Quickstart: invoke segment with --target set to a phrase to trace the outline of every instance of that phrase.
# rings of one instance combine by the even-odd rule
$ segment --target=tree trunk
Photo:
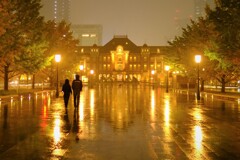
[[[33,74],[32,77],[32,89],[35,89],[35,74]]]
[[[9,67],[10,66],[6,65],[4,67],[4,90],[7,91],[8,91],[9,87],[8,86],[8,82],[9,78],[8,77],[9,71]]]
[[[221,84],[222,84],[221,88],[221,92],[224,93],[225,93],[225,87],[226,81],[225,80],[225,76],[224,74],[221,78]]]

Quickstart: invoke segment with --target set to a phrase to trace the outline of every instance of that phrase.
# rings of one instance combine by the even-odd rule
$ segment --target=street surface
[[[40,94],[26,95],[19,99],[13,99],[9,101],[2,100],[0,104],[0,160],[55,160],[59,159],[64,160],[189,160],[235,160],[240,159],[240,103],[237,101],[227,101],[215,99],[211,97],[202,97],[202,100],[196,101],[194,95],[190,95],[170,92],[166,93],[164,88],[155,88],[149,86],[118,84],[105,84],[103,85],[95,86],[91,89],[85,86],[81,94],[79,110],[75,110],[72,101],[72,96],[67,110],[65,110],[62,96],[56,99],[54,93],[44,92]]]

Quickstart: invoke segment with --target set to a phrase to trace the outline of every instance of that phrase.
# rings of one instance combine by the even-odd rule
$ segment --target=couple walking
[[[65,82],[62,87],[62,91],[64,94],[63,98],[64,98],[65,109],[66,108],[67,108],[70,95],[71,93],[72,95],[72,91],[73,89],[74,103],[74,107],[77,108],[78,108],[80,99],[80,93],[82,90],[82,82],[79,78],[79,75],[76,75],[75,78],[72,83],[72,87],[71,87],[68,79],[65,80]]]

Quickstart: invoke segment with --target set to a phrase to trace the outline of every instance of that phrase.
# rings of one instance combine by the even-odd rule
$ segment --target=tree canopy
[[[64,71],[70,70],[72,66],[77,60],[75,53],[78,41],[74,39],[70,30],[70,25],[63,21],[59,23],[52,21],[45,22],[43,17],[39,15],[40,5],[41,0],[1,0],[0,3],[0,68],[0,74],[4,79],[4,89],[8,91],[8,81],[13,77],[23,73],[28,74],[34,75],[40,71],[46,70],[49,66],[54,67],[52,62],[54,54],[59,53],[61,54],[64,61],[62,61]],[[50,72],[49,75],[53,75]]]
[[[236,79],[239,75],[239,62],[240,28],[240,20],[239,16],[240,10],[240,2],[237,0],[216,0],[216,9],[210,9],[207,5],[206,8],[207,17],[201,17],[194,21],[192,20],[190,25],[183,29],[182,35],[177,37],[171,42],[168,43],[171,45],[171,54],[170,58],[174,63],[181,64],[183,69],[189,70],[189,72],[194,71],[190,68],[192,68],[192,63],[187,60],[194,61],[193,57],[196,53],[202,55],[203,59],[201,66],[208,72],[203,72],[202,76],[209,80],[214,77],[222,84],[222,89],[223,93],[225,90],[224,88],[226,83]]]

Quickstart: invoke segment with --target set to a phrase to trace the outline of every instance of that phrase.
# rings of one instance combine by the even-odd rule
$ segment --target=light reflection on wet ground
[[[229,101],[214,100],[210,97],[205,97],[200,102],[196,101],[194,95],[187,95],[176,93],[166,93],[164,88],[153,88],[150,86],[130,85],[120,84],[113,85],[109,84],[96,86],[92,89],[84,88],[81,96],[79,109],[74,110],[71,100],[67,111],[64,107],[62,98],[55,99],[53,93],[46,93],[23,97],[18,100],[14,100],[0,103],[0,159],[90,159],[104,160],[109,159],[129,160],[148,159],[213,159],[240,159],[240,106],[237,102]]]

